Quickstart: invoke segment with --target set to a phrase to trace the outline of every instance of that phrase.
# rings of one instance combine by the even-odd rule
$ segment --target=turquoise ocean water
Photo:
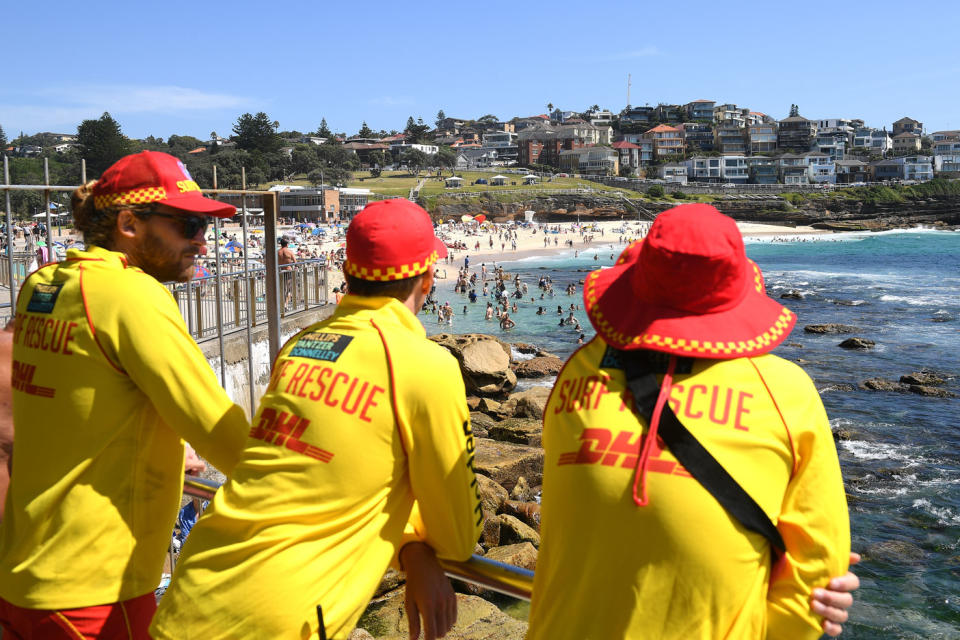
[[[783,301],[800,316],[796,330],[774,353],[802,364],[817,384],[833,426],[850,436],[837,443],[849,502],[854,548],[866,557],[857,570],[863,583],[842,638],[861,638],[960,639],[960,399],[925,398],[916,394],[859,390],[858,383],[876,376],[896,380],[902,375],[925,369],[944,374],[946,388],[960,396],[960,232],[917,230],[896,232],[834,234],[798,241],[747,240],[747,254],[762,267],[771,296],[798,290],[804,299]],[[510,342],[529,342],[566,359],[577,347],[577,333],[568,326],[559,326],[558,305],[566,318],[572,304],[588,341],[594,333],[582,308],[582,287],[572,297],[563,293],[567,283],[579,283],[591,269],[612,265],[623,245],[599,243],[594,247],[550,256],[500,263],[509,274],[519,274],[528,287],[526,298],[518,301],[517,326],[508,332],[483,319],[486,297],[471,305],[463,295],[453,293],[453,280],[441,281],[436,295],[440,302],[449,301],[456,313],[451,324],[438,325],[435,317],[425,313],[420,316],[429,333],[490,333]],[[857,335],[877,342],[871,351],[849,352],[836,346],[847,336],[806,334],[803,325],[829,322],[857,326]],[[541,300],[537,282],[541,274],[551,276],[556,294]],[[520,384],[550,384],[549,379]],[[540,305],[547,314],[535,314]]]

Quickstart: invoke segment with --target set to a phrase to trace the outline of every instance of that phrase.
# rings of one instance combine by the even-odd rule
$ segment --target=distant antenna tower
[[[627,94],[627,108],[629,109],[631,104],[630,101],[631,79],[631,74],[628,73]]]

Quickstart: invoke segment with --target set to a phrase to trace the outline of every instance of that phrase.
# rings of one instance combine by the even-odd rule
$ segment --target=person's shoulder
[[[786,380],[810,380],[809,376],[803,368],[795,363],[771,353],[746,358],[765,376],[773,375]]]

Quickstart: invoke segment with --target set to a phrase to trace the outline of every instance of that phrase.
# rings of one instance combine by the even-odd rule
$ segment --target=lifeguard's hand
[[[831,579],[826,589],[818,588],[813,590],[812,611],[824,618],[822,627],[824,632],[831,637],[836,637],[842,633],[842,624],[848,620],[848,610],[854,600],[852,594],[860,585],[859,578],[849,570],[845,575]],[[858,553],[850,553],[850,567],[856,564],[862,559]]]
[[[442,637],[451,630],[456,621],[457,613],[456,597],[449,582],[438,562],[432,548],[427,544],[420,542],[413,542],[404,546],[400,554],[400,562],[406,574],[405,608],[408,619],[409,639],[414,640],[420,636],[422,617],[423,623],[424,640],[435,640]]]
[[[185,474],[194,476],[198,475],[206,469],[206,465],[199,457],[194,450],[189,444],[185,444],[185,465],[184,470]]]

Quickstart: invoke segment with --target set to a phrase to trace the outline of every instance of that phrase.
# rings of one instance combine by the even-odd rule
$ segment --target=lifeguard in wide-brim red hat
[[[585,308],[596,331],[611,346],[621,349],[646,349],[697,358],[728,359],[762,354],[772,350],[788,336],[796,321],[794,313],[766,295],[763,277],[758,266],[746,256],[742,237],[734,221],[707,204],[687,204],[665,211],[657,217],[645,239],[628,245],[614,267],[592,272],[586,279],[584,289]]]
[[[343,272],[360,279],[374,281],[389,281],[411,278],[424,273],[440,259],[447,257],[447,249],[443,242],[435,236],[432,220],[424,209],[408,200],[399,198],[374,202],[366,206],[351,222],[346,235],[346,259]]]

